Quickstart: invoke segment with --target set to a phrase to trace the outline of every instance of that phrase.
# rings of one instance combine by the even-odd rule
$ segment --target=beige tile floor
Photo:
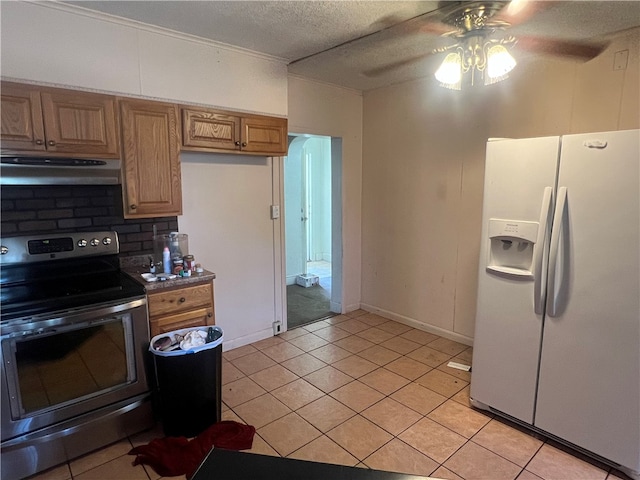
[[[447,367],[450,360],[465,364],[471,364],[472,348],[360,310],[342,315],[223,353],[223,418],[253,425],[257,430],[251,452],[450,479],[525,480],[613,480],[627,477],[565,448],[530,434],[469,406],[469,373]],[[126,454],[130,448],[162,436],[161,429],[156,428],[35,476],[39,480],[85,480],[128,479],[155,480],[159,478],[150,468],[131,465],[132,458]]]

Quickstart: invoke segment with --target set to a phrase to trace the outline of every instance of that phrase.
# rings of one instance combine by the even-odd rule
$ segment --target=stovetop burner
[[[120,271],[118,256],[119,244],[116,232],[84,232],[42,236],[5,238],[1,240],[0,297],[2,308],[0,319],[3,323],[12,319],[86,306],[145,295],[144,287]]]

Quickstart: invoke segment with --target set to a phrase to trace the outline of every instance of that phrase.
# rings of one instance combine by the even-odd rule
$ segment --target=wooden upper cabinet
[[[145,100],[120,99],[123,147],[123,206],[125,218],[138,218],[181,215],[182,211],[180,152],[180,133],[178,127],[179,111],[177,105]]]
[[[183,150],[240,153],[256,155],[287,155],[287,120],[282,118],[254,115],[247,115],[223,111],[190,107],[182,107],[182,126]]]
[[[67,156],[83,158],[120,158],[120,149],[116,111],[116,100],[113,96],[68,90],[33,86],[3,82],[1,94],[1,131],[3,152],[33,152],[40,155],[45,152],[54,156]]]
[[[274,117],[252,116],[248,116],[241,119],[241,147],[242,151],[247,152],[274,155],[287,155],[287,119]]]
[[[186,147],[193,147],[207,149],[213,148],[217,149],[234,150],[240,147],[240,117],[216,112],[208,110],[199,110],[182,108],[182,123],[183,129],[182,136],[184,149],[190,149]]]
[[[45,142],[44,128],[40,96],[40,91],[32,87],[12,84],[3,82],[1,86],[1,140],[2,150],[28,150],[45,151],[46,147]]]

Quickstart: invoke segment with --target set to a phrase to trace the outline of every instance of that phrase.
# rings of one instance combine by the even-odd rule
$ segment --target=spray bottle
[[[168,247],[164,247],[162,255],[162,259],[163,269],[165,274],[171,274],[172,272],[172,267],[170,255],[170,251]]]

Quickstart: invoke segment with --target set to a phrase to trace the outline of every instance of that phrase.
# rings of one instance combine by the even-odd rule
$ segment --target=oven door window
[[[131,314],[60,328],[47,332],[38,332],[19,338],[12,338],[3,340],[3,352],[8,379],[12,417],[17,419],[69,405],[125,386],[135,381],[135,364],[133,352]],[[6,357],[10,351],[13,358],[9,363]],[[11,343],[11,348],[7,348],[7,342]]]

